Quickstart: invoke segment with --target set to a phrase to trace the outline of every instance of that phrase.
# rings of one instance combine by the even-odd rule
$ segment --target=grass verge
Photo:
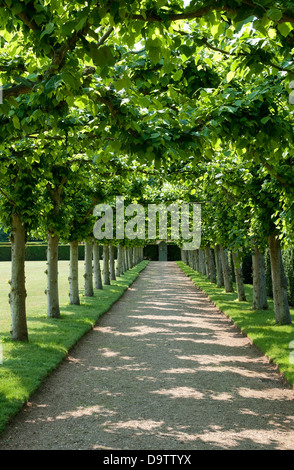
[[[276,325],[274,317],[274,308],[272,299],[268,299],[269,306],[268,310],[257,310],[253,311],[251,308],[253,296],[253,292],[252,285],[245,285],[246,296],[247,302],[239,302],[237,298],[236,287],[235,288],[235,293],[226,293],[224,289],[218,287],[204,276],[195,271],[180,260],[177,264],[188,277],[190,277],[194,284],[206,294],[209,298],[226,316],[230,318],[233,322],[259,349],[273,363],[277,366],[280,372],[284,377],[292,388],[294,387],[294,342],[292,349],[290,343],[294,338],[294,309],[290,309],[293,325]]]
[[[61,309],[61,319],[48,319],[46,314],[40,314],[32,309],[28,317],[29,343],[20,343],[12,341],[8,332],[1,331],[1,349],[3,361],[0,365],[0,433],[4,430],[10,418],[16,414],[33,393],[37,390],[44,379],[62,360],[81,337],[94,326],[100,316],[106,312],[122,295],[138,276],[148,263],[148,261],[143,261],[120,277],[116,281],[112,281],[110,286],[104,286],[103,290],[95,290],[95,297],[84,297],[81,293],[81,306],[64,305]]]

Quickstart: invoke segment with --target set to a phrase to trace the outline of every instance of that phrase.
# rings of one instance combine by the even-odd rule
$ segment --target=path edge
[[[236,324],[231,316],[219,308],[219,306],[210,298],[208,294],[195,283],[189,274],[189,273],[185,272],[185,268],[187,268],[198,274],[197,271],[192,270],[192,268],[181,261],[177,261],[176,263],[180,270],[190,279],[192,283],[200,292],[204,294],[211,304],[217,309],[219,313],[223,315],[230,321],[231,325],[237,329],[243,336],[247,338],[251,345],[253,347],[267,360],[270,365],[274,367],[275,371],[279,376],[285,386],[290,389],[294,390],[294,384],[292,385],[285,375],[285,374],[280,368],[279,364],[267,355],[254,341],[238,324]]]

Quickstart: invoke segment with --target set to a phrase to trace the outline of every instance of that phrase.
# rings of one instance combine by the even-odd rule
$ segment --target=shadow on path
[[[293,391],[286,386],[273,366],[250,343],[223,314],[218,311],[173,262],[151,262],[132,286],[114,306],[99,321],[95,329],[85,336],[71,352],[69,356],[46,381],[30,402],[11,424],[0,440],[0,449],[104,449],[151,450],[246,449],[294,449],[294,426]]]

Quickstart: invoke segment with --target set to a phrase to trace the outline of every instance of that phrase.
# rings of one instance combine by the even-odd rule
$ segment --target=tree
[[[28,341],[28,334],[26,316],[26,297],[25,274],[25,248],[28,237],[32,234],[37,225],[41,207],[38,201],[41,193],[45,189],[40,177],[41,173],[38,163],[33,157],[33,153],[34,149],[24,145],[22,149],[16,147],[1,154],[0,207],[1,219],[6,229],[10,232],[11,250],[11,281],[10,279],[11,290],[9,296],[9,300],[11,312],[11,339],[19,341]]]

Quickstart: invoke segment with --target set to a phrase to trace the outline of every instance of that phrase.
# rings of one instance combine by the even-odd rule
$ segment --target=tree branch
[[[285,188],[289,188],[293,186],[293,185],[289,183],[284,179],[282,175],[281,175],[275,170],[273,166],[268,163],[268,162],[259,157],[259,159],[262,165],[267,169],[271,176],[272,176],[278,180],[282,185]]]
[[[9,196],[7,196],[7,195],[0,187],[0,192],[6,199],[11,205],[16,206],[16,203],[9,198]]]
[[[156,14],[148,16],[148,12],[146,16],[142,14],[136,14],[130,15],[130,19],[138,20],[146,22],[154,22],[175,21],[193,19],[200,18],[211,11],[216,11],[229,12],[234,14],[238,13],[240,6],[233,8],[229,5],[218,5],[215,1],[215,4],[205,7],[197,9],[193,11],[184,11],[183,13],[173,14],[174,13],[169,14],[165,11],[162,12],[162,16]],[[252,7],[252,14],[258,16],[257,8],[261,8],[259,4],[255,4],[247,0],[242,0],[242,4]],[[294,18],[290,16],[283,14],[282,18],[276,23],[282,23],[287,22],[294,23]],[[264,8],[264,14],[266,11]]]

